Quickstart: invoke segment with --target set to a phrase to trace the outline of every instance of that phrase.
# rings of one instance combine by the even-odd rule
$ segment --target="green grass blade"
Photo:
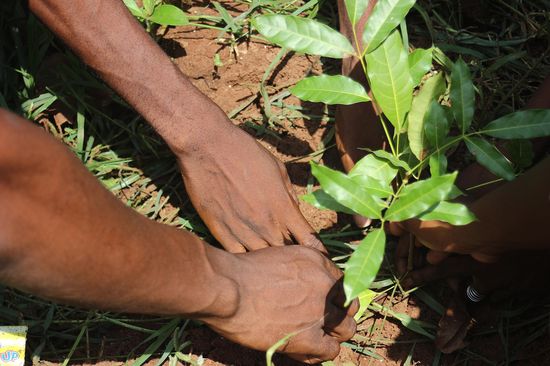
[[[355,298],[368,288],[375,278],[383,259],[386,240],[384,229],[375,229],[368,234],[361,242],[346,264],[344,275],[344,291],[346,295],[346,307]]]
[[[451,110],[460,130],[463,134],[466,133],[471,124],[474,114],[475,98],[474,87],[469,69],[465,62],[460,58],[458,61],[454,63],[451,72],[451,86],[450,90]]]
[[[527,139],[546,136],[550,136],[550,109],[532,109],[530,110],[520,111],[509,114],[499,118],[491,122],[480,132],[487,135],[503,139]]]
[[[374,51],[384,40],[390,33],[395,28],[399,25],[415,2],[415,0],[387,0],[377,2],[363,32],[363,40],[366,46],[365,52],[368,53]]]
[[[176,328],[181,319],[177,318],[172,320],[159,329],[156,333],[157,336],[154,342],[150,344],[144,352],[139,358],[135,360],[132,366],[140,366],[144,364],[157,350],[171,334]]]
[[[430,209],[419,217],[420,220],[427,221],[434,220],[446,222],[456,226],[466,225],[476,220],[475,216],[465,205],[458,203],[452,203],[443,201],[438,204],[434,207]]]
[[[512,166],[505,156],[495,147],[487,141],[478,137],[467,137],[465,140],[468,150],[474,155],[478,163],[479,163],[496,175],[507,180],[513,180],[515,176]]]
[[[438,74],[428,79],[421,88],[417,95],[413,98],[411,108],[408,117],[407,133],[409,141],[409,146],[412,152],[419,160],[423,159],[425,155],[424,130],[425,116],[432,102],[437,100],[441,94],[445,93],[445,82],[442,73],[438,73]]]
[[[322,75],[320,76],[314,76],[303,79],[290,89],[291,93],[302,100],[313,102],[321,102],[327,104],[335,104],[348,105],[358,103],[371,101],[363,85],[346,76],[340,75],[328,76],[330,75]]]
[[[432,207],[436,204],[444,200],[452,190],[457,173],[454,173],[431,178],[410,184],[404,187],[397,200],[392,203],[386,212],[384,218],[389,221],[401,221],[416,217]]]
[[[356,213],[369,218],[377,219],[381,218],[382,203],[365,190],[356,182],[351,178],[340,172],[311,162],[312,173],[320,183],[323,190],[335,199],[336,201],[352,210]]]
[[[266,352],[266,366],[274,366],[273,362],[272,361],[273,356],[277,350],[288,342],[290,338],[291,338],[297,334],[294,332],[287,335],[281,339],[279,340],[269,348]]]
[[[374,51],[366,55],[367,65],[367,70],[371,88],[377,103],[380,107],[388,119],[399,132],[403,124],[405,116],[411,106],[413,85],[409,70],[407,53],[403,46],[399,32],[395,31]]]
[[[317,21],[296,16],[272,14],[266,14],[254,18],[252,22],[257,31],[270,41],[280,46],[299,52],[334,58],[342,58],[348,55],[353,55],[355,52],[351,44],[345,36],[333,29]]]
[[[418,48],[408,55],[408,61],[410,72],[414,86],[419,85],[424,75],[431,69],[432,65],[432,57],[433,49],[424,49]]]

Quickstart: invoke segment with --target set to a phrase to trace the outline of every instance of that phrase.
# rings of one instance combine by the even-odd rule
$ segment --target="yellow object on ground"
[[[25,359],[25,348],[26,342],[27,326],[0,326],[0,366],[23,366]]]

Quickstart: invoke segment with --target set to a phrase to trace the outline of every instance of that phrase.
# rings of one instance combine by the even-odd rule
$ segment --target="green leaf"
[[[175,6],[167,4],[163,4],[155,8],[153,14],[149,18],[149,20],[155,23],[163,25],[170,25],[172,26],[185,25],[189,23],[188,19],[184,11]]]
[[[146,17],[148,17],[154,12],[155,6],[155,0],[142,0],[143,7]]]
[[[475,216],[465,205],[458,203],[452,203],[443,201],[438,204],[424,213],[419,217],[420,220],[427,221],[434,220],[446,222],[457,226],[462,225],[466,225],[476,220]]]
[[[485,167],[494,174],[507,180],[513,180],[515,177],[512,166],[505,156],[495,147],[487,141],[478,137],[466,137],[465,140],[468,150],[474,155],[478,163],[479,163]]]
[[[525,169],[529,167],[533,164],[534,156],[533,148],[532,143],[528,140],[509,140],[506,145],[506,149],[509,153],[510,159],[514,165],[519,169]]]
[[[350,214],[354,216],[355,212],[340,204],[329,195],[321,189],[305,195],[299,197],[304,201],[319,209],[324,210],[330,210]]]
[[[416,217],[438,203],[444,200],[452,190],[457,173],[454,173],[430,178],[426,180],[419,181],[405,186],[397,199],[391,205],[386,212],[384,218],[389,221],[401,221]]]
[[[330,75],[322,75],[320,76],[314,76],[303,79],[290,89],[291,93],[302,100],[313,102],[320,102],[328,104],[336,104],[347,105],[357,103],[371,101],[363,85],[346,76],[340,75],[328,76]]]
[[[385,233],[383,229],[375,229],[368,234],[360,243],[358,247],[351,256],[346,264],[344,275],[344,291],[346,295],[346,307],[355,298],[369,287],[372,282],[375,278],[383,259],[386,239]]]
[[[450,128],[448,119],[444,107],[434,100],[430,105],[424,118],[424,130],[426,139],[428,142],[430,147],[439,148],[444,144]]]
[[[445,90],[445,85],[442,73],[438,73],[438,74],[428,79],[421,88],[418,94],[413,99],[411,109],[408,115],[408,122],[407,131],[410,149],[419,160],[423,159],[425,154],[424,137],[424,125],[425,115],[431,105],[432,101],[436,101]]]
[[[433,176],[439,176],[445,174],[447,169],[447,164],[448,162],[446,157],[443,153],[439,152],[435,152],[435,153],[431,155],[429,159],[430,175]]]
[[[408,55],[408,62],[413,84],[415,86],[419,85],[424,75],[431,69],[432,65],[432,57],[433,49],[424,49],[418,48]]]
[[[335,199],[339,203],[347,207],[356,213],[369,218],[381,218],[382,203],[363,188],[351,178],[340,172],[311,162],[312,174],[316,177],[324,191]]]
[[[365,52],[368,53],[374,51],[384,40],[390,33],[395,28],[399,25],[415,2],[415,0],[386,0],[384,1],[378,1],[375,6],[372,13],[369,18],[363,33],[363,41],[366,46]]]
[[[371,88],[377,103],[380,107],[388,119],[399,133],[403,124],[405,116],[411,106],[413,87],[411,76],[409,72],[407,53],[403,46],[399,32],[395,31],[374,51],[366,56],[368,74]],[[381,1],[376,4],[385,3]]]
[[[393,194],[393,190],[389,184],[385,184],[378,180],[368,176],[364,175],[358,175],[352,176],[348,175],[351,179],[357,183],[366,191],[370,194],[376,197],[382,198],[386,198]]]
[[[317,21],[296,16],[272,14],[266,14],[254,18],[252,22],[257,31],[270,41],[278,45],[295,51],[322,56],[336,58],[341,58],[355,53],[354,49],[346,37],[335,30]]]
[[[134,16],[143,18],[146,16],[145,15],[142,9],[136,4],[135,0],[123,0],[124,3],[129,10],[132,14]]]
[[[451,72],[451,85],[450,90],[451,110],[460,130],[461,130],[463,134],[466,133],[471,124],[474,115],[475,97],[474,88],[470,72],[468,67],[462,59],[459,59],[455,64],[454,62]]]
[[[358,161],[351,170],[348,175],[351,177],[358,176],[367,176],[375,179],[381,182],[386,185],[390,185],[397,173],[398,169],[389,164],[386,160],[380,158],[373,154],[369,154]]]
[[[372,154],[381,159],[388,161],[393,166],[398,168],[402,168],[406,171],[410,171],[411,169],[409,165],[404,161],[396,157],[390,153],[384,150],[376,150],[371,152]]]
[[[505,139],[527,139],[546,136],[550,136],[550,109],[529,109],[531,110],[519,111],[506,115],[491,122],[480,132],[490,136]]]
[[[371,302],[380,294],[370,289],[366,289],[358,295],[359,304],[360,304],[359,308],[357,312],[354,316],[354,320],[355,319],[357,323],[366,311],[371,303]]]
[[[369,0],[344,0],[347,13],[352,25],[354,27],[365,12],[369,3]]]

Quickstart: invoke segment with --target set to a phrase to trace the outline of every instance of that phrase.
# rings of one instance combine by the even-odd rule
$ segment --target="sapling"
[[[315,20],[290,15],[268,14],[254,17],[253,24],[260,34],[270,41],[289,50],[333,58],[355,57],[360,64],[368,82],[368,88],[347,76],[337,75],[310,76],[297,83],[291,90],[292,94],[305,101],[345,105],[364,102],[373,102],[381,112],[378,121],[385,132],[388,150],[371,151],[346,174],[312,162],[312,172],[322,188],[301,198],[318,208],[329,209],[359,215],[379,221],[377,226],[368,233],[351,256],[345,266],[344,285],[347,304],[368,289],[379,269],[384,256],[386,237],[384,223],[412,219],[445,221],[453,225],[466,225],[477,219],[466,206],[452,201],[463,193],[454,185],[458,172],[447,172],[447,157],[462,141],[479,163],[504,180],[512,180],[519,172],[518,167],[526,167],[531,163],[524,160],[515,166],[494,146],[493,139],[521,140],[550,135],[550,110],[533,109],[512,113],[492,121],[480,129],[474,129],[475,91],[468,65],[460,58],[453,64],[437,47],[409,50],[405,36],[398,28],[405,29],[405,17],[414,4],[415,0],[378,0],[364,29],[358,31],[355,26],[368,5],[368,0],[345,0],[346,10],[354,30],[351,42],[343,34]],[[522,149],[530,147],[524,142],[515,142]],[[432,65],[435,59],[440,61],[437,69]],[[365,129],[370,124],[376,121],[365,121]]]

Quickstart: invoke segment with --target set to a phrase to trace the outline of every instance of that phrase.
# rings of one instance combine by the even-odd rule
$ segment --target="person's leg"
[[[379,122],[379,118],[374,108],[372,103],[362,103],[346,106],[338,106],[336,113],[336,142],[342,161],[345,170],[349,171],[359,159],[363,157],[366,153],[362,148],[380,149],[384,147],[385,138],[383,130]],[[361,65],[356,58],[349,57],[342,60],[342,75],[348,76],[353,79],[367,86],[366,79]],[[338,7],[340,26],[340,31],[349,39],[352,44],[356,44],[352,26],[349,20],[345,7],[344,0],[338,0]],[[356,25],[356,29],[363,29],[371,13],[376,1],[374,0],[369,2],[368,8]],[[362,32],[357,32],[357,39],[359,43],[359,47],[362,48]]]

